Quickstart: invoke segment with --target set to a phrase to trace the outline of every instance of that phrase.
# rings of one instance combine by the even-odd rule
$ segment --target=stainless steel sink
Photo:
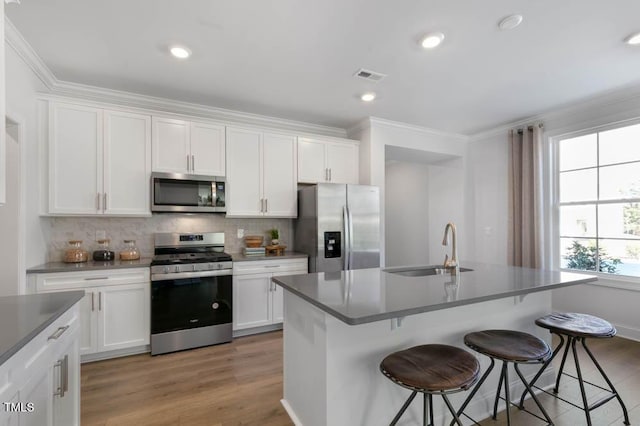
[[[395,269],[389,270],[385,270],[385,272],[392,273],[405,276],[415,277],[435,275],[446,275],[450,271],[442,267],[436,267],[430,266],[428,267],[418,267]],[[472,269],[460,267],[460,272],[474,271]]]

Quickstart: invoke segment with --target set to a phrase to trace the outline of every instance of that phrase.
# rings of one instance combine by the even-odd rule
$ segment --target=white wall
[[[385,186],[386,162],[385,151],[386,147],[398,147],[463,158],[462,163],[463,165],[466,151],[467,137],[465,136],[435,131],[431,129],[394,122],[371,117],[363,122],[356,128],[349,130],[348,137],[361,140],[360,171],[361,183],[380,187],[381,201],[381,264],[386,265],[385,197]],[[459,249],[462,258],[467,249],[464,241]]]
[[[507,176],[508,158],[507,129],[528,122],[540,120],[544,123],[544,140],[555,136],[640,117],[640,93],[625,92],[608,94],[573,107],[551,112],[471,137],[468,152],[467,182],[472,191],[467,209],[468,222],[474,231],[474,260],[495,263],[506,263],[507,219]],[[637,308],[640,304],[640,278],[631,279],[626,284],[601,277],[600,283],[619,287],[584,285],[555,291],[553,295],[553,310],[583,312],[602,317],[614,323],[622,336],[640,340],[640,317],[637,313]],[[548,244],[552,238],[546,237]]]
[[[429,167],[424,164],[393,161],[386,164],[385,202],[386,246],[386,259],[385,266],[422,265],[429,264],[429,243],[430,239],[428,223],[429,211]]]
[[[7,115],[22,124],[23,133],[21,134],[22,154],[27,160],[28,170],[24,173],[25,203],[23,216],[24,224],[24,255],[26,266],[44,262],[46,245],[44,235],[49,226],[39,218],[39,180],[40,176],[39,161],[36,92],[46,89],[42,83],[11,47],[6,45],[6,76],[7,82],[6,89],[6,101]],[[18,241],[2,242],[18,248]],[[3,226],[9,226],[0,222],[0,235],[4,235]]]
[[[6,177],[8,184],[6,190],[5,204],[0,207],[0,234],[3,242],[0,246],[0,296],[19,294],[24,287],[23,276],[21,269],[23,252],[19,233],[21,229],[21,202],[20,198],[21,180],[20,147],[18,143],[18,135],[11,131],[17,129],[8,127],[6,137]]]

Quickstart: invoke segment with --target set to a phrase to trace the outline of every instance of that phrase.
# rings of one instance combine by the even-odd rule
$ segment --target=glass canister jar
[[[79,240],[69,240],[68,243],[68,247],[64,254],[64,259],[63,259],[65,263],[76,263],[87,262],[89,257],[88,253],[82,246],[83,241]]]
[[[110,240],[108,239],[102,239],[97,241],[99,248],[93,252],[93,261],[110,261],[114,260],[115,256],[114,252],[109,250],[109,246]]]
[[[140,259],[140,254],[139,250],[136,246],[136,240],[124,240],[125,247],[119,254],[121,260],[136,260]]]

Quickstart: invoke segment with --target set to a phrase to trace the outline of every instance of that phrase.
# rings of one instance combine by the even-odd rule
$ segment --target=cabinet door
[[[111,111],[105,111],[104,172],[104,182],[103,209],[105,214],[140,215],[150,215],[150,184],[151,162],[151,116]]]
[[[190,140],[190,147],[192,159],[192,173],[211,176],[225,176],[225,127],[223,126],[198,123],[191,123]]]
[[[21,426],[48,426],[52,424],[53,416],[53,395],[54,387],[53,383],[54,371],[53,364],[49,365],[50,357],[43,357],[37,363],[31,366],[28,373],[29,377],[23,387],[19,390],[20,402],[24,404],[33,403],[34,410],[30,412],[26,409],[19,414],[19,420],[18,424]]]
[[[271,274],[256,274],[252,275],[233,276],[233,329],[236,330],[267,325],[271,323],[271,310],[270,306],[271,302],[270,279]]]
[[[49,213],[90,215],[101,214],[102,165],[103,161],[102,147],[103,141],[103,125],[102,110],[76,105],[51,102],[49,109]]]
[[[321,141],[304,138],[298,138],[298,182],[309,183],[314,183],[325,182],[328,180],[327,169],[325,158],[325,143]]]
[[[238,216],[262,216],[263,205],[262,198],[262,179],[261,142],[262,134],[256,131],[234,128],[227,128],[227,144],[226,148],[227,154],[227,217]]]
[[[71,426],[80,424],[80,408],[79,404],[80,398],[80,359],[78,349],[78,341],[74,336],[66,345],[57,358],[57,361],[66,363],[66,367],[58,372],[59,376],[56,376],[56,370],[53,375],[54,388],[58,385],[54,384],[56,380],[63,380],[61,374],[66,374],[67,389],[63,396],[57,395],[53,397],[53,426]]]
[[[330,182],[334,183],[357,184],[359,181],[359,169],[358,146],[354,144],[343,143],[327,143],[327,166],[329,169]]]
[[[190,134],[190,125],[187,121],[157,117],[152,117],[152,170],[156,172],[185,173],[190,173],[190,153],[189,148]]]
[[[103,287],[98,288],[98,350],[107,351],[149,344],[150,336],[149,310],[150,302],[150,283],[145,283]]]
[[[269,134],[263,134],[263,197],[265,201],[264,216],[283,217],[297,217],[297,210],[296,137],[288,136]]]
[[[79,316],[80,322],[79,345],[81,355],[95,353],[97,350],[97,324],[97,301],[98,296],[97,292],[89,290],[85,290],[85,295],[79,304],[80,310]]]

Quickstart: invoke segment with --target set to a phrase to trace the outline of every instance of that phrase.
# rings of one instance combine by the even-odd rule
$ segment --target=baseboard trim
[[[280,324],[276,324],[264,326],[245,329],[237,330],[233,330],[233,338],[241,337],[250,335],[257,334],[274,331],[281,330],[283,329],[283,323],[278,323]]]
[[[616,324],[613,324],[618,331],[617,336],[623,338],[640,342],[640,330],[632,327],[628,327]]]
[[[283,407],[287,413],[290,419],[294,424],[296,426],[304,426],[295,413],[290,405],[287,400],[283,398],[280,401]]]
[[[131,348],[124,349],[90,354],[81,355],[81,363],[85,363],[98,361],[127,356],[140,354],[145,353],[150,353],[150,345],[144,345]]]

